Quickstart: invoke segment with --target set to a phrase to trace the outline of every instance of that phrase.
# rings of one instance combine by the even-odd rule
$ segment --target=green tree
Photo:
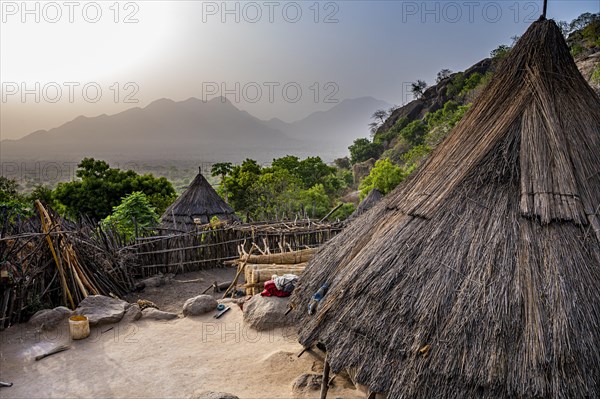
[[[143,192],[157,212],[162,213],[176,198],[175,190],[169,181],[164,177],[156,178],[150,174],[140,175],[131,170],[125,171],[115,168],[110,168],[107,162],[85,157],[78,166],[76,173],[79,180],[58,184],[53,196],[55,200],[63,206],[66,214],[72,217],[86,216],[96,220],[103,219],[111,213],[114,207],[121,203],[121,199],[136,191]]]
[[[439,72],[438,72],[436,80],[436,83],[439,83],[444,80],[448,78],[452,74],[452,70],[448,69],[443,69]]]
[[[229,203],[233,208],[237,212],[248,219],[251,211],[255,205],[255,199],[251,197],[249,191],[253,184],[257,181],[261,174],[261,168],[255,160],[247,159],[240,165],[235,165],[229,174],[224,178],[223,183],[220,189],[221,194],[225,196],[229,199]]]
[[[414,97],[418,99],[422,97],[427,87],[427,83],[425,81],[421,80],[417,80],[417,82],[413,82],[411,85],[411,91],[414,96]]]
[[[351,167],[350,159],[346,156],[347,157],[338,158],[334,160],[334,164],[338,167],[336,168],[349,170]]]
[[[312,218],[323,218],[330,210],[331,206],[331,202],[322,184],[317,184],[314,186],[301,192],[300,199],[302,205],[307,215]]]
[[[223,188],[225,177],[232,172],[233,167],[232,163],[228,162],[223,163],[216,163],[212,165],[211,172],[211,176],[220,176],[221,179],[220,184]],[[223,190],[224,197],[226,202],[228,203],[227,191]]]
[[[368,176],[361,182],[359,187],[361,199],[367,196],[370,191],[375,188],[382,192],[384,195],[392,191],[405,177],[402,168],[394,164],[389,159],[385,158],[377,161],[375,165]]]
[[[124,236],[129,241],[137,236],[147,236],[152,234],[154,228],[158,225],[159,217],[150,202],[148,198],[144,193],[136,191],[123,198],[121,204],[113,208],[113,212],[102,221],[103,228],[112,228]]]
[[[295,212],[299,209],[299,194],[302,188],[302,181],[287,170],[279,168],[276,168],[259,175],[247,191],[247,196],[248,202],[246,210],[254,220],[278,220],[292,217]]]
[[[506,57],[510,51],[511,47],[507,45],[499,45],[497,48],[491,51],[490,56],[494,61],[498,61]]]
[[[582,14],[578,17],[573,20],[570,25],[570,31],[574,31],[582,29],[596,21],[600,20],[600,13],[594,14],[587,12]]]
[[[3,176],[0,176],[0,203],[4,203],[13,200],[18,199],[19,195],[18,194],[18,190],[19,186],[15,179],[9,179]]]
[[[382,148],[381,144],[372,142],[366,138],[359,138],[354,141],[352,145],[348,147],[350,152],[351,162],[353,164],[360,162],[363,162],[371,158],[378,158],[382,151]]]

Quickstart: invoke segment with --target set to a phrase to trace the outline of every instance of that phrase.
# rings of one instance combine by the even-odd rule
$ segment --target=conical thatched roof
[[[345,368],[354,369],[357,381],[378,392],[387,392],[389,398],[533,397],[600,397],[600,101],[576,68],[560,31],[554,22],[541,19],[533,24],[500,66],[496,76],[462,121],[413,176],[328,243],[311,262],[292,298],[302,313],[300,340],[304,346],[319,340],[325,344],[333,372]],[[325,281],[331,286],[315,316],[305,315],[309,299]]]
[[[374,188],[369,193],[360,203],[356,209],[346,220],[348,222],[356,218],[369,210],[375,206],[384,196],[378,189]]]
[[[209,223],[212,218],[216,216],[222,221],[238,221],[239,219],[235,214],[233,209],[219,196],[210,184],[200,172],[191,183],[184,193],[172,204],[166,210],[161,218],[161,227],[164,229],[184,231],[192,230],[196,227],[195,219],[202,224]]]

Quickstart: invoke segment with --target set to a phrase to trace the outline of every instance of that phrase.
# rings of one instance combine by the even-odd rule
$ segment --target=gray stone
[[[145,319],[156,320],[172,320],[178,318],[178,315],[174,313],[162,311],[159,310],[154,308],[147,308],[142,311],[143,318]]]
[[[128,323],[134,322],[138,320],[142,317],[142,312],[138,304],[130,304],[127,308],[123,317],[122,321]]]
[[[124,317],[125,309],[128,304],[127,302],[117,299],[100,295],[92,295],[85,298],[79,305],[75,312],[76,314],[88,317],[90,325],[99,325],[119,322]]]
[[[260,295],[255,295],[243,305],[243,311],[244,321],[253,328],[260,331],[281,327],[286,327],[294,324],[294,319],[290,315],[286,316],[285,314],[288,308],[289,301],[289,297],[263,297]]]
[[[198,391],[193,393],[190,397],[190,399],[239,399],[237,396],[227,393],[222,392],[206,391]]]
[[[187,317],[188,316],[196,316],[204,314],[212,311],[216,309],[218,305],[218,303],[216,299],[209,295],[200,295],[186,300],[183,306],[183,315]]]
[[[30,318],[29,323],[37,327],[40,327],[44,330],[51,330],[59,326],[61,322],[69,317],[73,314],[73,311],[65,307],[61,306],[53,309],[44,309],[37,312]]]
[[[292,389],[295,392],[306,392],[318,390],[320,389],[322,384],[323,378],[321,374],[311,374],[307,373],[301,375],[293,382]]]

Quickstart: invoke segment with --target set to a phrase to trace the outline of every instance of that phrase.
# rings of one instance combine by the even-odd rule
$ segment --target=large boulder
[[[53,309],[44,309],[37,312],[30,318],[29,323],[37,327],[40,327],[44,330],[51,330],[59,326],[61,322],[69,317],[73,314],[73,311],[65,307],[61,306]]]
[[[128,303],[124,301],[100,295],[92,295],[85,298],[79,305],[75,312],[78,315],[84,315],[88,318],[90,326],[99,325],[119,322],[123,317]]]
[[[260,295],[255,295],[243,305],[243,311],[244,321],[253,328],[260,331],[289,326],[294,324],[293,316],[284,315],[288,309],[289,301],[289,297],[263,297]]]
[[[183,306],[183,315],[187,317],[188,316],[196,316],[204,314],[212,311],[216,309],[218,305],[218,302],[212,296],[208,295],[200,295],[186,300]]]
[[[236,396],[228,393],[221,392],[207,391],[197,391],[199,392],[194,392],[190,398],[191,399],[240,399]]]
[[[175,313],[168,312],[157,310],[159,309],[151,308],[147,308],[142,311],[142,316],[144,319],[157,320],[172,320],[178,318],[178,315]]]

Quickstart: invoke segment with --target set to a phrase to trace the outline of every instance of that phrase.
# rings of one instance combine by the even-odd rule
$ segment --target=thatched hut
[[[189,231],[194,229],[198,225],[209,223],[213,217],[217,217],[221,221],[228,222],[239,221],[232,208],[221,198],[210,184],[200,172],[188,187],[176,201],[167,208],[161,218],[161,228],[166,230],[179,231]]]
[[[329,242],[310,263],[292,298],[301,316],[300,341],[304,346],[320,341],[326,346],[331,370],[352,369],[358,382],[375,392],[387,393],[389,398],[523,397],[600,397],[600,100],[576,68],[559,28],[554,22],[542,18],[529,27],[465,117],[414,175]],[[330,287],[314,317],[305,313],[310,298],[326,282]]]
[[[359,216],[366,212],[375,206],[384,196],[377,188],[373,188],[368,194],[360,203],[354,212],[348,217],[347,221],[353,220]]]

